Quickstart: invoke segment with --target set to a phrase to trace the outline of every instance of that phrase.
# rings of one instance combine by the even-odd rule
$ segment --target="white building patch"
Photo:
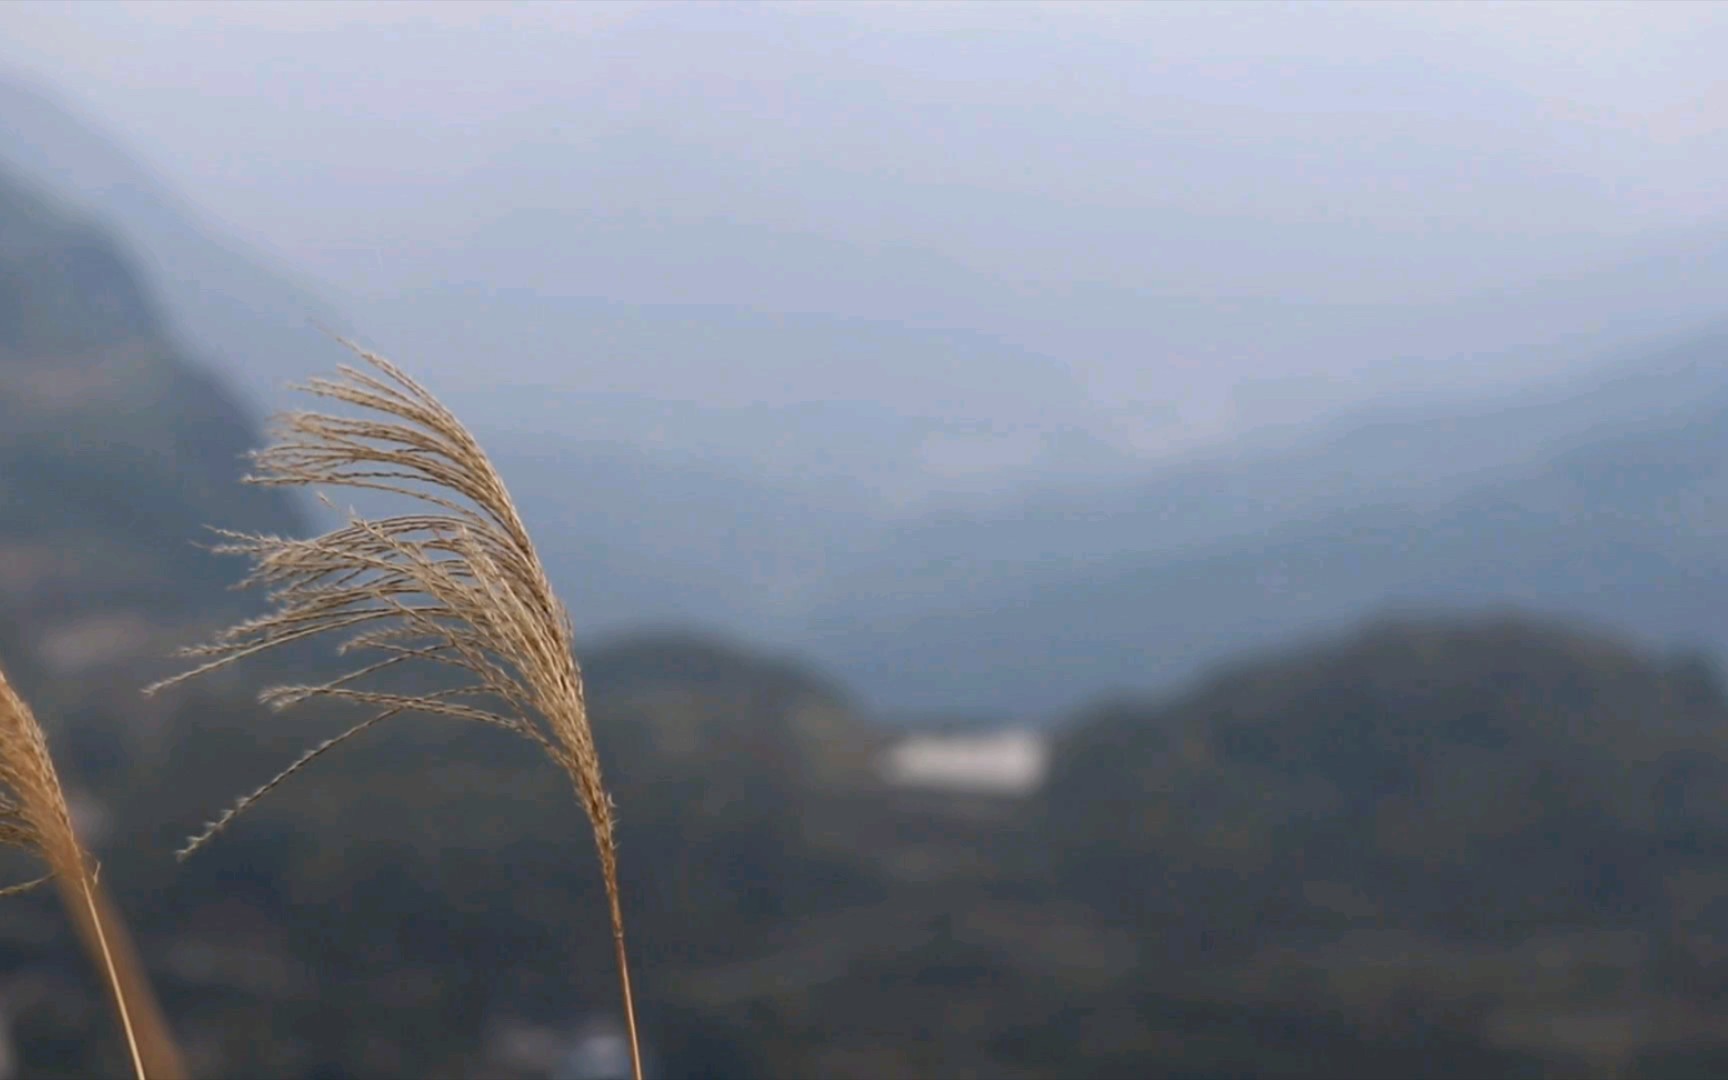
[[[1050,748],[1048,737],[1034,731],[1015,729],[962,735],[921,734],[908,736],[890,749],[883,764],[886,781],[897,786],[972,794],[1023,797],[1035,793],[1043,784],[1048,769]]]

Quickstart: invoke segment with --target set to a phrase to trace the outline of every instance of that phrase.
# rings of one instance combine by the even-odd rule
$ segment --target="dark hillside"
[[[0,617],[28,627],[49,665],[68,670],[142,644],[146,637],[233,606],[225,568],[195,546],[210,541],[207,525],[271,532],[298,529],[299,516],[284,495],[240,485],[245,455],[260,439],[255,423],[222,384],[184,359],[161,326],[152,300],[117,247],[102,231],[65,213],[45,198],[0,174]]]
[[[1165,706],[1118,705],[1096,711],[1061,741],[1046,802],[1057,873],[1106,923],[1135,928],[1154,949],[1132,980],[1145,992],[1171,994],[1211,987],[1237,1001],[1332,1010],[1370,1033],[1408,1035],[1417,1022],[1604,1076],[1659,1043],[1717,1039],[1722,1019],[1709,1004],[1728,988],[1728,963],[1715,945],[1728,931],[1728,705],[1713,669],[1692,659],[1657,660],[1609,638],[1523,618],[1384,621],[1338,641],[1227,669]],[[1598,1016],[1594,1030],[1558,1018]]]

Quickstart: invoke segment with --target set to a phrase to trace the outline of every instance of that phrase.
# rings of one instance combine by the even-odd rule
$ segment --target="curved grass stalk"
[[[0,895],[20,892],[53,879],[59,887],[62,902],[111,992],[136,1078],[168,1080],[185,1076],[184,1067],[114,908],[104,894],[91,863],[76,836],[67,803],[42,730],[30,709],[0,670],[0,843],[32,852],[47,864],[50,874],[0,890]]]

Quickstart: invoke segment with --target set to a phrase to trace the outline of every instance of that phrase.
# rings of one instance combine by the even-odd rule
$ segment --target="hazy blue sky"
[[[443,2],[422,4],[8,3],[0,6],[0,65],[53,89],[101,121],[220,227],[318,280],[364,330],[452,380],[571,389],[600,380],[615,394],[682,397],[716,407],[876,398],[912,410],[930,387],[917,359],[872,379],[812,357],[692,358],[593,367],[554,320],[517,353],[480,364],[440,342],[484,340],[522,317],[521,298],[720,306],[975,332],[1037,358],[1013,369],[959,371],[946,416],[1082,429],[1125,449],[1147,451],[1383,392],[1522,375],[1546,362],[1492,354],[1542,335],[1545,321],[1451,325],[1447,299],[1601,265],[1725,223],[1728,185],[1728,4],[815,4],[614,6]]]

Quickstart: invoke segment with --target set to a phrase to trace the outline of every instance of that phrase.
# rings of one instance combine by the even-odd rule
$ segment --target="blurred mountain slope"
[[[225,586],[232,572],[194,545],[210,542],[207,525],[280,532],[300,529],[300,516],[282,493],[241,486],[245,455],[260,439],[253,419],[220,381],[182,356],[162,326],[155,303],[114,240],[4,173],[0,178],[0,613],[75,668],[89,650],[99,653],[177,622],[235,608]]]
[[[1728,924],[1728,882],[1718,870],[1727,843],[1728,705],[1716,669],[1687,656],[1650,654],[1619,638],[1540,618],[1476,617],[1387,619],[1327,640],[1237,660],[1165,702],[1126,700],[1092,709],[1059,741],[1046,800],[1053,869],[1106,923],[1135,928],[1147,944],[1138,969],[1117,987],[1118,1000],[1217,993],[1244,1007],[1299,1009],[1350,1019],[1355,1053],[1384,1042],[1451,1042],[1467,1031],[1502,1053],[1547,1058],[1541,1075],[1672,1075],[1662,1061],[1722,1059],[1721,1021],[1688,1005],[1719,994],[1728,975],[1719,942]],[[1431,1075],[1524,1072],[1511,1061],[1489,1064],[1431,1059]],[[1155,1030],[1131,1025],[1102,1040],[1156,1053]],[[1352,1061],[1343,1053],[1332,1064],[1278,1067],[1279,1074],[1321,1075]],[[1416,1075],[1389,1058],[1381,1075]]]

